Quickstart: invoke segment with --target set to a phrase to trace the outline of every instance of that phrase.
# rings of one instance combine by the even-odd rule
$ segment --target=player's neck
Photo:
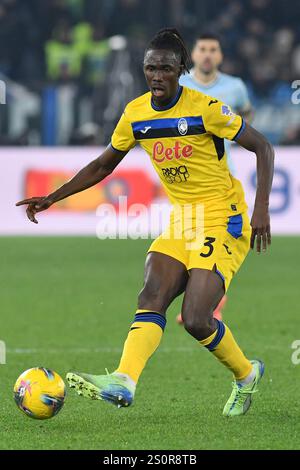
[[[218,70],[215,70],[208,74],[205,74],[199,70],[195,68],[193,71],[194,79],[202,85],[209,85],[214,82],[217,78],[218,74]]]
[[[173,107],[176,103],[180,97],[182,92],[182,86],[178,85],[176,92],[169,98],[163,101],[157,101],[152,95],[151,99],[152,107],[157,110],[164,110]]]

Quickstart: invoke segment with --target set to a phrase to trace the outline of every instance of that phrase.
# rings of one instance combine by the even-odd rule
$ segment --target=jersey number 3
[[[211,256],[211,255],[213,252],[214,248],[213,243],[215,242],[216,238],[212,237],[206,237],[205,239],[204,246],[208,248],[208,251],[204,253],[200,253],[200,256],[205,258]]]

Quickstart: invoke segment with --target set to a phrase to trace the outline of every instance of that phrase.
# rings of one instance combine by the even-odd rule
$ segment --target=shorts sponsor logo
[[[163,168],[162,171],[163,175],[165,179],[168,183],[180,183],[188,180],[189,174],[187,167],[185,165],[181,165],[177,167]]]
[[[227,244],[226,246],[225,242],[223,245],[225,248],[228,254],[231,255],[232,253],[229,248]]]

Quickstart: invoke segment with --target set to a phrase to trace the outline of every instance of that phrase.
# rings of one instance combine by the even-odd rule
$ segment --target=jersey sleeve
[[[136,142],[133,133],[132,127],[130,122],[126,114],[126,109],[125,109],[113,133],[111,140],[111,144],[113,148],[119,151],[128,151],[135,146]]]
[[[221,138],[225,138],[231,140],[235,140],[244,131],[245,124],[242,118],[238,115],[233,112],[229,105],[227,105],[220,101],[216,99],[206,96],[203,108],[203,115],[202,115],[204,127],[205,127],[206,131]]]

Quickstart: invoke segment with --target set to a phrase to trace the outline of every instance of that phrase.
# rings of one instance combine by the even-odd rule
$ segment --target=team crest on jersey
[[[188,130],[188,124],[185,118],[180,118],[178,122],[178,130],[181,135],[186,135],[186,134]]]

